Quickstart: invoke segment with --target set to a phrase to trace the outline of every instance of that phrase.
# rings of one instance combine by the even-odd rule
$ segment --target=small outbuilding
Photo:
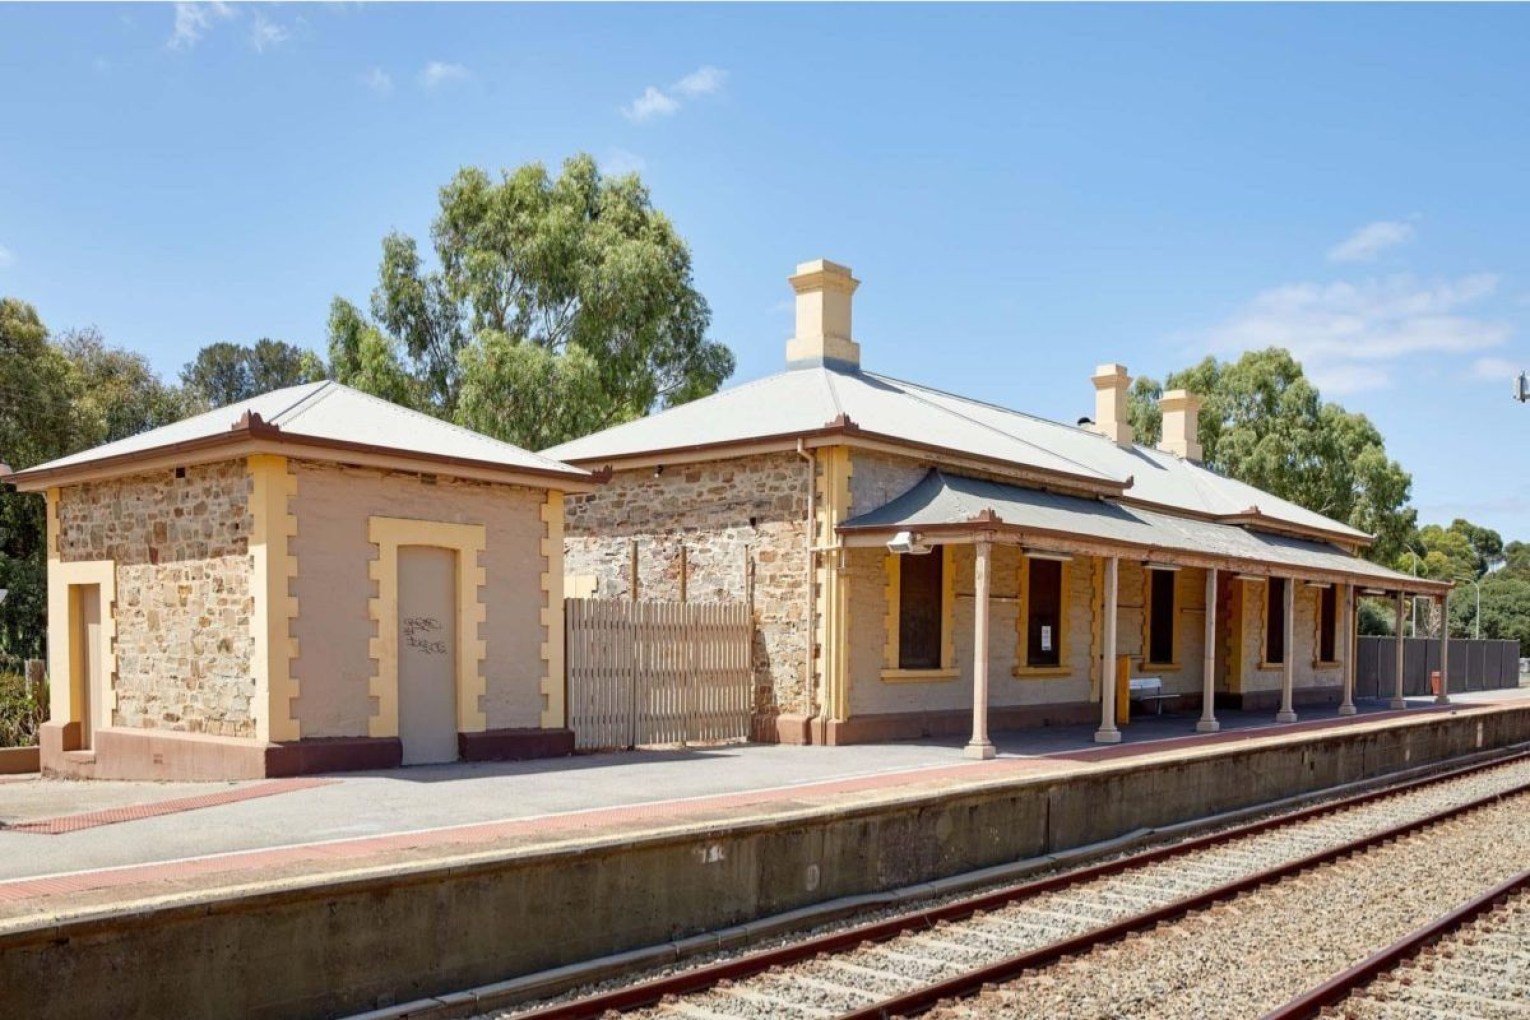
[[[7,476],[5,481],[46,495],[51,703],[41,750],[44,771],[71,776],[128,779],[233,779],[471,759],[539,757],[571,752],[564,691],[562,558],[564,495],[592,488],[584,471],[327,381],[289,388]]]

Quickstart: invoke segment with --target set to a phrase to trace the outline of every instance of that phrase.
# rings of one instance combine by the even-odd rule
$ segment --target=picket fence
[[[693,603],[571,599],[565,602],[570,723],[579,749],[619,749],[650,745],[716,743],[749,738],[753,682],[751,660],[752,625],[747,603]]]

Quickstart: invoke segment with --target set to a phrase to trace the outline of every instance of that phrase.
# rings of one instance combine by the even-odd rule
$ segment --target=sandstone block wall
[[[59,550],[62,561],[114,560],[116,564],[117,700],[111,725],[241,737],[255,736],[250,659],[252,649],[249,481],[243,460],[184,468],[181,478],[174,469],[62,488],[58,502]]]
[[[658,475],[651,468],[620,472],[593,493],[566,497],[565,575],[594,580],[594,598],[631,597],[631,548],[637,543],[638,597],[643,600],[679,600],[683,546],[688,600],[706,602],[752,600],[756,632],[754,651],[756,716],[809,711],[804,662],[808,646],[807,557],[804,549],[809,465],[791,451],[702,464],[666,466]]]

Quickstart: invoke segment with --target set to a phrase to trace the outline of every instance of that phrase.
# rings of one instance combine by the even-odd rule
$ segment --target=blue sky
[[[1415,480],[1414,499],[1426,520],[1462,515],[1530,539],[1530,478],[1522,468],[1530,411],[1508,399],[1512,372],[1529,365],[1530,237],[1530,63],[1522,58],[1530,11],[1505,7],[1010,7],[229,5],[0,6],[0,292],[33,302],[53,329],[93,324],[171,376],[206,342],[271,336],[322,349],[327,306],[336,293],[364,303],[374,283],[381,236],[393,228],[427,237],[437,189],[464,163],[497,169],[589,150],[610,169],[637,169],[693,248],[697,281],[714,308],[714,335],[737,353],[740,382],[779,369],[791,323],[787,277],[796,262],[823,256],[852,265],[860,280],[855,325],[867,367],[1068,421],[1092,408],[1091,368],[1112,359],[1157,377],[1201,358],[1277,342],[1294,348],[1329,396],[1373,417]]]

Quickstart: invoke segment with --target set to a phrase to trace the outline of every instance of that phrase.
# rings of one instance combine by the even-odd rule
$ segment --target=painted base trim
[[[39,772],[40,767],[40,746],[27,746],[0,748],[0,775],[16,775]]]
[[[79,723],[47,724],[40,731],[40,766],[44,774],[83,779],[174,781],[221,781],[272,778],[314,773],[398,767],[401,759],[401,745],[397,738],[325,738],[274,744],[245,739],[166,731],[108,728],[97,731],[91,751],[80,750]]]
[[[466,761],[514,761],[569,756],[575,752],[575,736],[572,730],[560,728],[509,728],[458,734],[459,757]]]
[[[283,777],[328,772],[388,769],[401,767],[402,745],[398,737],[338,737],[334,738],[318,738],[268,745],[265,749],[266,776]]]
[[[874,743],[930,737],[968,737],[972,731],[972,716],[969,710],[956,710],[855,716],[849,720],[828,720],[821,742],[834,746],[858,743]],[[989,713],[989,731],[997,731],[1048,726],[1085,724],[1098,719],[1099,708],[1089,702],[1021,706],[994,706]]]
[[[1273,713],[1281,708],[1281,690],[1245,692],[1240,694],[1216,693],[1215,704],[1217,708],[1252,712],[1265,711]],[[1297,688],[1293,690],[1293,708],[1338,706],[1342,699],[1342,686],[1329,687]]]

